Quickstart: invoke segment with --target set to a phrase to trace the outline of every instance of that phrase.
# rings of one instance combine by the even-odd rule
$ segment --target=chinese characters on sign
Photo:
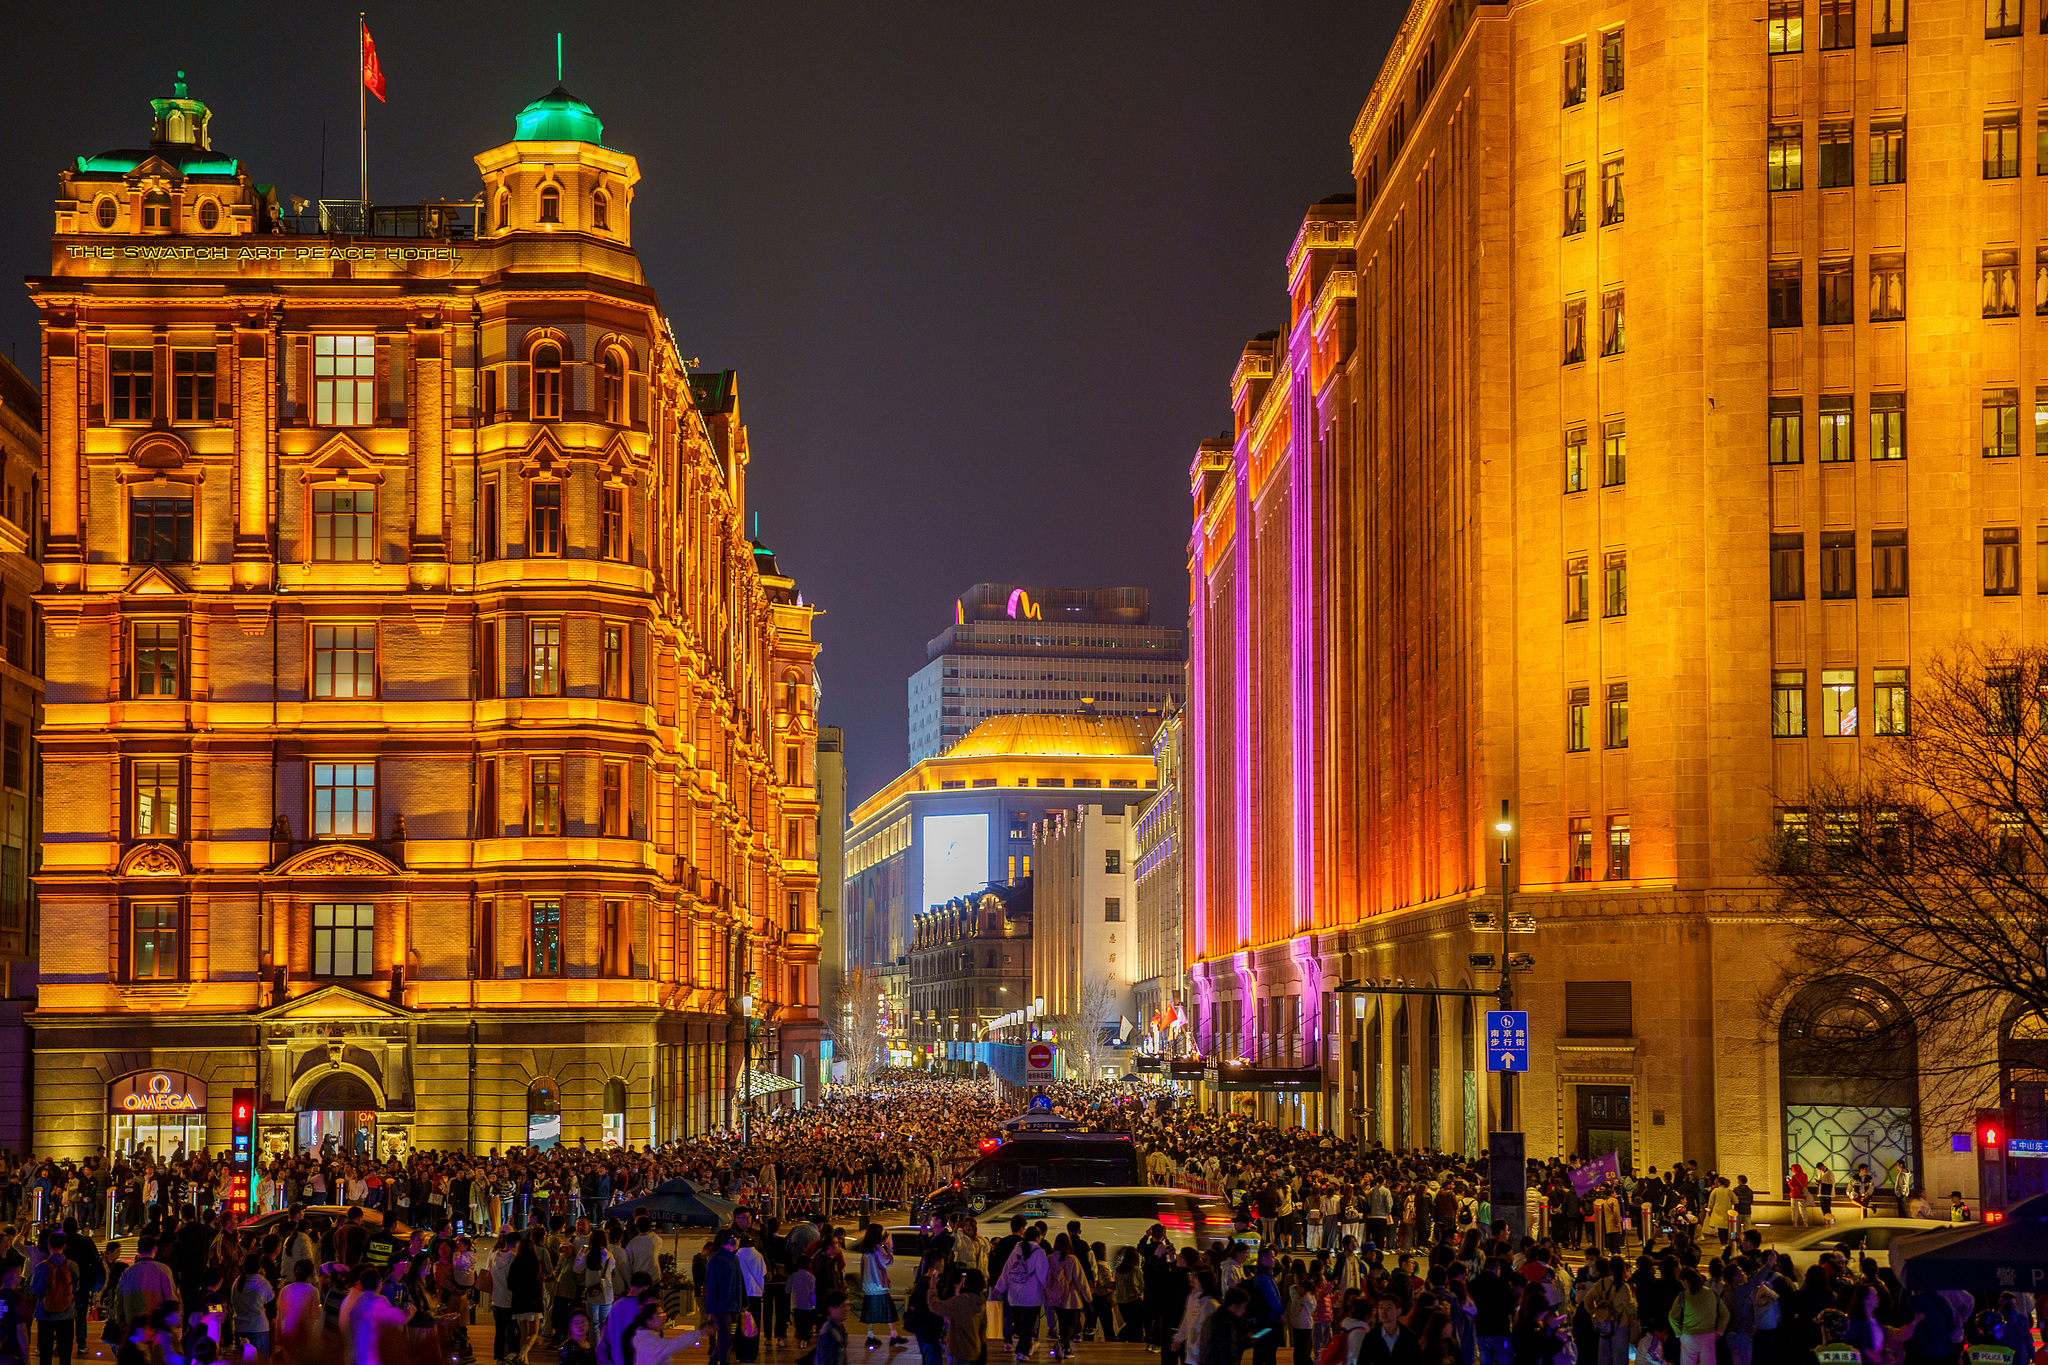
[[[1487,1070],[1497,1072],[1526,1072],[1529,1068],[1528,1033],[1528,1011],[1487,1011]]]

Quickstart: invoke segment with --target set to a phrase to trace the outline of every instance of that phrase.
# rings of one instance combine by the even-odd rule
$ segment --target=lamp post
[[[752,1059],[752,1041],[754,1006],[754,975],[750,973],[746,977],[745,992],[740,999],[743,1024],[743,1055],[741,1112],[743,1133],[743,1147],[751,1147]]]
[[[1501,940],[1499,1008],[1504,1011],[1513,1009],[1513,988],[1509,949],[1510,855],[1510,842],[1513,831],[1508,798],[1501,800],[1501,814],[1494,828],[1501,835],[1500,874],[1502,902],[1500,931]],[[1503,1070],[1501,1074],[1501,1098],[1499,1130],[1514,1131],[1514,1072]]]

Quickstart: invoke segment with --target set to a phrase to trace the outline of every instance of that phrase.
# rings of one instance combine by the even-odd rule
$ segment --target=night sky
[[[1198,441],[1228,424],[1226,381],[1244,340],[1285,323],[1284,253],[1310,202],[1351,188],[1346,136],[1403,10],[1397,0],[1260,3],[411,5],[369,9],[390,100],[370,110],[371,197],[381,203],[473,196],[473,154],[508,140],[516,111],[554,85],[554,33],[565,33],[565,84],[604,119],[607,143],[639,159],[634,242],[687,358],[738,371],[752,445],[751,505],[781,566],[827,614],[818,621],[824,721],[846,727],[851,799],[859,801],[906,764],[906,683],[962,590],[978,581],[1151,588],[1156,625],[1185,621],[1188,465]],[[220,3],[27,7],[11,16],[7,132],[0,140],[0,275],[46,272],[56,173],[76,155],[147,143],[150,108],[180,66],[214,112],[213,143],[283,195],[318,196],[324,119],[328,197],[356,194],[353,6]],[[34,312],[18,291],[0,311],[0,343],[32,379],[38,371]]]

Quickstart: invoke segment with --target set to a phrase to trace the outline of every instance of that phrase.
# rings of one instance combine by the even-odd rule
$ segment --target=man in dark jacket
[[[1198,1355],[1204,1365],[1238,1365],[1244,1345],[1249,1297],[1243,1287],[1230,1289],[1218,1308],[1212,1313],[1206,1328],[1207,1336]]]
[[[1275,1257],[1271,1249],[1263,1249],[1259,1256],[1256,1271],[1249,1280],[1249,1300],[1245,1315],[1245,1332],[1252,1346],[1254,1365],[1275,1365],[1280,1345],[1287,1335],[1284,1329],[1284,1310],[1275,1275]]]
[[[1476,1308],[1474,1327],[1478,1350],[1478,1365],[1512,1365],[1512,1317],[1515,1304],[1515,1288],[1508,1282],[1506,1262],[1497,1257],[1488,1260],[1480,1274],[1471,1279],[1468,1288]]]
[[[1365,1331],[1358,1358],[1358,1365],[1422,1365],[1422,1354],[1419,1342],[1412,1330],[1400,1323],[1400,1306],[1391,1298],[1383,1298],[1376,1304],[1376,1321]]]
[[[745,1301],[743,1277],[735,1249],[735,1235],[731,1229],[721,1229],[714,1237],[711,1256],[707,1262],[703,1309],[711,1322],[713,1333],[708,1365],[728,1365],[733,1330]]]

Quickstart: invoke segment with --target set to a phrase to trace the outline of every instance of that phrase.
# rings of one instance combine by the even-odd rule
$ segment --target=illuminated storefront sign
[[[206,1083],[182,1073],[164,1071],[134,1072],[110,1083],[108,1105],[109,1113],[203,1113],[206,1107]]]

